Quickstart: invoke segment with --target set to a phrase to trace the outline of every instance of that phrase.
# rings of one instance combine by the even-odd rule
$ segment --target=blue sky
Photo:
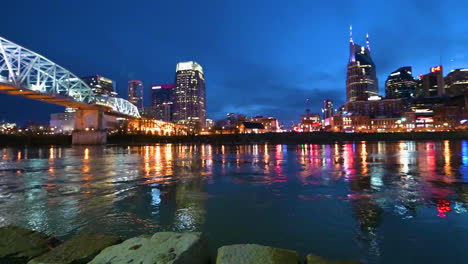
[[[150,84],[173,83],[176,62],[194,60],[204,66],[207,90],[208,118],[221,119],[229,112],[257,115],[277,116],[285,124],[296,121],[306,108],[318,113],[322,99],[330,98],[338,105],[344,103],[346,66],[348,58],[349,24],[353,25],[355,42],[364,44],[366,31],[370,34],[372,55],[377,68],[380,93],[384,93],[384,82],[390,72],[401,66],[413,66],[414,75],[427,73],[430,67],[443,63],[445,75],[450,69],[468,67],[468,58],[465,54],[468,43],[468,29],[466,21],[468,1],[347,1],[256,1],[230,0],[184,1],[33,1],[11,0],[2,2],[2,20],[0,35],[43,55],[80,76],[99,74],[117,81],[119,95],[125,98],[127,80],[138,79],[145,83],[146,102],[149,106]],[[22,123],[28,120],[47,121],[51,112],[60,112],[63,108],[0,94],[0,119]],[[306,99],[310,99],[310,105],[305,104]]]

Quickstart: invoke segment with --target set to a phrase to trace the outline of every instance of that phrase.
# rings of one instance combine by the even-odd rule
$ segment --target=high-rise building
[[[350,27],[350,55],[347,70],[346,89],[347,101],[366,100],[370,97],[378,95],[378,82],[376,72],[376,68],[371,56],[370,44],[368,33],[366,36],[366,48],[355,43],[354,42],[352,34],[352,27]]]
[[[426,97],[443,96],[445,93],[445,88],[443,74],[443,69],[441,65],[430,68],[430,73],[420,76],[421,80],[418,84],[416,91],[416,95],[420,97]]]
[[[388,77],[385,83],[385,87],[386,97],[390,99],[398,98],[402,98],[406,99],[411,98],[415,96],[415,91],[417,84],[412,75],[412,66],[405,66],[407,67],[402,67],[392,72]]]
[[[206,125],[206,94],[205,81],[202,67],[198,63],[191,61],[187,62],[182,62],[177,64],[174,92],[174,99],[173,106],[172,121],[178,124],[189,126],[197,130]]]
[[[445,93],[450,96],[456,96],[461,95],[468,94],[468,69],[454,69],[448,74],[447,75],[444,80],[445,82]]]
[[[115,87],[115,83],[114,81],[99,75],[91,75],[93,76],[81,77],[82,81],[86,83],[93,91],[96,95],[101,96],[109,96],[114,97],[117,95]]]
[[[128,100],[133,104],[138,107],[139,111],[143,110],[144,104],[143,98],[144,96],[144,89],[142,81],[137,80],[133,80],[128,82]]]
[[[158,120],[169,122],[171,121],[171,115],[172,111],[171,111],[173,103],[173,92],[174,84],[163,84],[161,85],[153,85],[151,88],[152,94],[151,109],[153,113],[152,117]]]
[[[334,112],[333,106],[333,102],[331,100],[327,99],[323,101],[322,109],[323,117],[324,120],[333,116]]]

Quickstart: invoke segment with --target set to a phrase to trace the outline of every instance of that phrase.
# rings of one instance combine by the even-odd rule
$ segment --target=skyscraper
[[[376,68],[370,54],[371,53],[370,49],[369,34],[366,35],[366,48],[355,43],[354,42],[352,32],[352,27],[350,27],[350,55],[347,70],[346,89],[347,101],[366,100],[371,96],[375,96],[378,95],[378,82],[376,74]]]
[[[173,92],[174,84],[163,84],[161,85],[154,85],[151,87],[152,95],[151,108],[153,113],[154,113],[152,117],[158,120],[169,122],[171,121],[171,117],[172,111],[171,111],[173,103]]]
[[[385,84],[386,97],[391,99],[398,98],[403,98],[407,99],[415,96],[415,91],[417,84],[412,75],[412,69],[411,65],[406,67],[402,67],[392,72],[388,77]]]
[[[173,106],[172,121],[178,124],[185,125],[194,128],[197,130],[205,126],[206,120],[206,100],[205,81],[202,67],[198,63],[191,61],[187,62],[182,62],[177,64],[174,92],[173,98],[174,98]]]
[[[93,76],[81,77],[81,78],[93,91],[96,95],[101,96],[111,96],[115,97],[117,94],[115,91],[115,83],[114,81],[99,75],[91,75]]]
[[[322,111],[323,113],[323,118],[324,120],[333,116],[334,112],[333,106],[333,102],[331,100],[327,99],[323,101]]]
[[[144,89],[143,84],[141,81],[137,80],[133,80],[128,82],[128,100],[133,104],[138,107],[139,111],[143,110],[143,103]]]

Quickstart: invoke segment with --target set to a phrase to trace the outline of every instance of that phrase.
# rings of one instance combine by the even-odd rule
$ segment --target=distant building
[[[319,131],[322,129],[322,125],[320,115],[319,113],[311,113],[310,109],[306,109],[306,113],[302,115],[301,116],[301,121],[296,131],[305,132]]]
[[[115,87],[115,82],[112,80],[99,75],[92,75],[94,76],[81,77],[82,81],[86,83],[93,91],[96,95],[101,96],[108,96],[113,97],[117,96],[117,95]]]
[[[211,119],[206,119],[206,127],[210,128],[215,126],[215,124],[213,120]]]
[[[252,122],[242,122],[239,127],[239,132],[242,133],[262,133],[266,132],[265,129],[264,125],[262,123]]]
[[[54,128],[55,132],[58,133],[62,133],[66,134],[70,133],[74,130],[75,118],[75,112],[66,112],[64,113],[52,113],[50,117],[49,127]]]
[[[49,127],[54,130],[55,133],[60,133],[67,134],[71,133],[74,129],[75,125],[75,112],[66,112],[62,113],[52,113],[50,117]],[[111,130],[118,129],[120,125],[120,121],[116,117],[108,115],[104,115],[104,129]]]
[[[135,105],[141,112],[144,108],[144,87],[142,81],[137,80],[133,80],[128,82],[128,101]]]
[[[360,100],[367,100],[369,97],[378,95],[378,81],[376,73],[376,68],[371,56],[369,37],[367,34],[366,39],[366,47],[364,47],[354,43],[352,32],[352,27],[350,27],[350,55],[347,68],[346,91],[347,101],[350,102]]]
[[[171,118],[173,102],[173,98],[174,84],[164,84],[162,85],[154,85],[151,87],[152,95],[151,108],[153,112],[152,118],[159,120],[170,122]]]
[[[178,124],[187,126],[200,130],[206,123],[206,95],[205,80],[202,67],[198,63],[191,61],[187,62],[182,62],[177,64],[174,92],[173,96],[174,100],[173,104],[172,121]]]
[[[388,77],[385,83],[386,98],[392,99],[399,98],[404,98],[406,99],[414,97],[417,84],[412,75],[412,69],[411,65],[406,67],[402,67],[392,72]]]
[[[430,73],[420,76],[420,81],[416,90],[416,95],[419,97],[426,97],[443,96],[445,93],[445,87],[444,83],[443,70],[442,66],[430,67]]]
[[[264,128],[263,132],[279,132],[280,129],[278,119],[277,119],[273,117],[255,116],[257,117],[248,118],[248,121],[254,123],[258,123],[262,124]],[[241,116],[243,115],[238,115]]]
[[[395,117],[400,117],[404,111],[405,113],[405,105],[402,98],[396,99],[383,99],[378,96],[374,96],[365,101],[357,101],[347,102],[344,106],[345,111],[355,116],[368,116],[372,118]]]
[[[457,96],[461,95],[468,94],[468,69],[454,69],[444,78],[445,86],[445,93],[449,96]]]
[[[334,114],[333,102],[331,100],[327,99],[323,101],[322,110],[323,115],[323,119],[326,119],[332,117]]]
[[[16,123],[10,123],[3,121],[1,121],[0,124],[0,128],[1,132],[4,132],[5,130],[9,130],[13,129],[17,127]]]

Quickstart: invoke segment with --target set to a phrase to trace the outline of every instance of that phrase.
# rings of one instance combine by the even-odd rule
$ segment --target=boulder
[[[99,252],[108,247],[123,241],[119,237],[94,234],[82,234],[62,244],[50,251],[29,261],[28,264],[78,264],[87,263],[93,259]]]
[[[0,263],[7,263],[11,264],[16,263],[25,263],[31,259],[47,252],[60,243],[58,239],[45,234],[20,227],[14,226],[7,226],[0,228]]]
[[[254,244],[240,244],[234,245],[224,246],[218,249],[218,253],[216,263],[219,264],[248,264],[252,263],[273,264],[298,264],[300,260],[299,255],[296,251],[275,248]]]
[[[200,264],[209,262],[209,257],[206,242],[201,233],[191,232],[184,233],[166,232],[160,232],[150,236],[141,236],[129,239],[120,244],[109,247],[100,252],[90,263],[91,264],[135,263],[140,264],[174,264],[187,263]]]
[[[306,264],[359,264],[362,262],[350,260],[329,260],[319,256],[311,255],[307,255],[306,258]]]

